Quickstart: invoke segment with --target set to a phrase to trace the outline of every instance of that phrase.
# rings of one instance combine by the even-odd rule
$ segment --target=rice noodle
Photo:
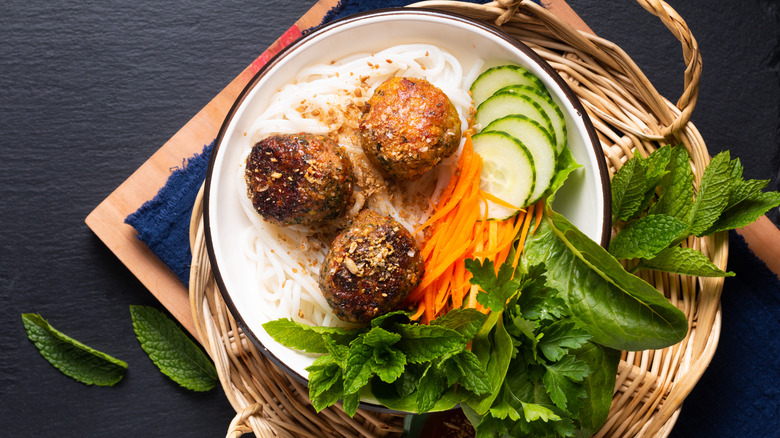
[[[285,317],[315,325],[336,326],[345,324],[335,317],[318,286],[319,270],[334,232],[365,206],[391,217],[412,232],[430,216],[432,206],[448,182],[455,168],[461,149],[414,183],[386,182],[379,172],[370,165],[356,138],[357,118],[360,109],[379,84],[392,77],[400,76],[426,79],[445,93],[456,107],[465,132],[471,99],[464,86],[465,80],[473,80],[473,67],[465,77],[460,63],[453,55],[436,46],[425,44],[405,44],[391,47],[374,54],[362,53],[349,56],[333,63],[312,65],[300,71],[293,81],[283,87],[274,95],[265,111],[256,119],[246,135],[242,156],[246,156],[256,142],[272,134],[291,134],[301,132],[331,136],[344,148],[352,161],[357,181],[346,218],[336,221],[325,229],[300,226],[280,227],[266,221],[256,213],[247,195],[243,162],[239,167],[237,175],[242,208],[252,223],[240,236],[244,253],[254,268],[252,277],[263,304],[262,309],[270,320]]]

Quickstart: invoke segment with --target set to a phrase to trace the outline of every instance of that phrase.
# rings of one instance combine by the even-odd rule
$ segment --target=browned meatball
[[[412,235],[396,221],[367,209],[360,212],[349,228],[340,233],[334,240],[321,268],[319,282],[322,292],[338,317],[343,320],[358,323],[367,322],[376,317],[392,310],[418,285],[425,270],[421,254]]]
[[[247,158],[245,176],[248,188],[248,195],[258,213],[271,222],[283,226],[297,224],[310,224],[335,218],[344,212],[352,192],[353,181],[352,164],[345,152],[336,142],[326,137],[318,135],[301,133],[292,135],[274,135],[266,138],[255,144]]]
[[[456,109],[445,93],[424,79],[394,77],[380,85],[368,101],[360,120],[360,140],[362,148],[373,163],[395,178],[401,180],[415,180],[434,167],[444,158],[451,155],[458,147],[461,135],[461,123]]]

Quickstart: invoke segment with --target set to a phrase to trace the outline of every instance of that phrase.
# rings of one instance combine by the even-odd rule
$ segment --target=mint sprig
[[[184,332],[175,322],[157,309],[148,306],[132,305],[130,309],[134,330],[143,349],[161,372],[183,387],[195,391],[207,391],[213,388],[217,382],[218,376],[214,365],[200,348]]]
[[[450,408],[463,398],[475,394],[486,394],[490,389],[487,374],[474,354],[465,348],[486,318],[482,313],[470,309],[450,311],[446,316],[427,325],[412,324],[406,312],[393,312],[374,319],[370,326],[350,330],[309,326],[285,318],[268,322],[262,326],[276,341],[290,348],[313,353],[324,353],[309,366],[309,395],[315,410],[320,411],[343,399],[343,410],[350,415],[355,415],[362,392],[371,390],[388,408],[420,412]],[[460,395],[456,396],[452,390],[453,385],[459,385]]]
[[[127,367],[127,363],[83,344],[55,329],[38,314],[27,313],[22,315],[22,321],[28,336],[46,360],[63,373],[86,385],[112,386],[122,379]]]
[[[632,270],[649,269],[698,276],[730,276],[734,274],[720,270],[705,257],[692,251],[685,251],[678,245],[690,236],[700,237],[748,225],[772,208],[780,206],[780,192],[762,192],[769,180],[743,180],[743,167],[738,159],[732,160],[728,151],[718,153],[704,170],[698,192],[694,193],[693,178],[687,151],[683,146],[664,146],[645,158],[635,155],[615,175],[612,181],[613,216],[620,230],[610,243],[609,252],[618,259],[638,259]]]

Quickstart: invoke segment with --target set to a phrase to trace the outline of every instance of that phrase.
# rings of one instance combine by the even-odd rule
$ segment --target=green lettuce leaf
[[[548,282],[559,290],[573,316],[591,335],[596,343],[619,350],[641,350],[662,348],[675,344],[684,338],[688,330],[688,324],[684,313],[673,305],[652,286],[641,279],[625,271],[618,261],[599,245],[591,240],[559,214],[548,208],[539,230],[526,242],[525,257],[528,264],[544,263],[549,271]]]

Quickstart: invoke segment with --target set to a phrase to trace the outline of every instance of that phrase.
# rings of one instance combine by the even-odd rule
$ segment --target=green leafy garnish
[[[640,350],[662,348],[676,343],[684,338],[688,330],[688,324],[685,314],[673,305],[652,286],[640,278],[627,272],[613,256],[586,236],[561,215],[551,210],[548,206],[539,228],[526,242],[524,256],[528,264],[546,263],[549,284],[560,292],[573,318],[593,337],[594,342],[619,350]]]
[[[112,386],[123,378],[127,366],[125,362],[87,346],[55,329],[38,314],[27,313],[22,315],[22,321],[28,336],[45,359],[63,373],[86,385]]]
[[[610,243],[609,252],[618,259],[638,259],[632,270],[651,269],[681,274],[701,276],[729,276],[734,275],[719,269],[699,252],[682,250],[678,245],[691,235],[700,237],[722,231],[742,227],[754,221],[770,209],[780,205],[780,192],[762,192],[768,180],[743,180],[743,169],[739,160],[731,160],[728,151],[716,154],[704,171],[698,192],[694,196],[693,177],[687,151],[683,146],[664,146],[645,158],[637,156],[629,160],[615,175],[612,181],[613,216],[620,230]]]
[[[195,391],[208,391],[214,387],[218,378],[216,370],[213,364],[205,354],[184,332],[177,324],[160,311],[148,306],[132,305],[130,309],[134,330],[143,349],[149,356],[154,364],[167,376],[185,388]]]
[[[426,325],[412,323],[405,312],[393,312],[374,319],[369,327],[348,330],[310,326],[285,319],[267,322],[263,326],[274,339],[287,347],[309,352],[324,353],[309,368],[309,395],[315,408],[318,412],[342,399],[345,412],[354,416],[362,393],[370,389],[388,407],[419,412],[452,408],[460,399],[473,394],[486,394],[490,389],[487,374],[474,354],[466,349],[467,344],[485,321],[485,315],[472,309],[451,311],[446,316]],[[461,394],[456,397],[449,391],[455,385],[459,385]]]
[[[467,265],[473,275],[472,283],[479,285],[486,297],[482,301],[496,305],[473,342],[473,350],[488,371],[492,390],[488,394],[472,396],[463,403],[464,410],[475,425],[478,437],[508,436],[573,436],[577,430],[593,433],[602,424],[609,410],[619,354],[590,342],[590,335],[571,317],[556,290],[547,285],[544,264],[530,266],[522,272],[505,263],[496,273],[492,263],[469,261]]]

